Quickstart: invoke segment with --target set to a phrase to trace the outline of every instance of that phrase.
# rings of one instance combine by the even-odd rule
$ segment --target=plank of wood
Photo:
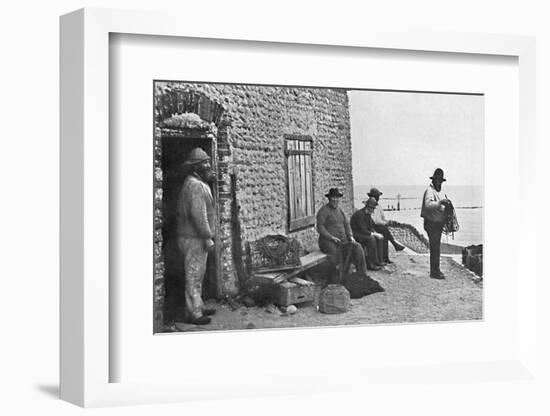
[[[320,264],[326,260],[327,256],[326,254],[321,252],[322,251],[314,251],[304,256],[300,257],[300,260],[302,267],[306,267],[309,268],[314,266]]]
[[[298,277],[294,277],[288,280],[288,281],[292,283],[294,283],[300,286],[310,286],[314,285],[314,283],[310,281]]]
[[[302,265],[291,272],[283,275],[278,276],[273,282],[277,284],[297,276],[303,272],[309,269],[326,261],[327,255],[319,251],[316,251],[300,258]]]

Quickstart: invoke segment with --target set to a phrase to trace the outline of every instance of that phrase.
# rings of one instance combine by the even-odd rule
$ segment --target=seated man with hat
[[[338,258],[341,250],[351,250],[351,259],[358,272],[362,272],[366,274],[366,266],[364,253],[360,244],[355,241],[348,221],[343,211],[339,206],[339,202],[343,194],[336,188],[331,188],[325,196],[328,198],[328,203],[319,210],[316,217],[317,223],[317,230],[320,234],[319,239],[319,249],[326,254],[334,272],[342,259]],[[336,276],[331,276],[333,280]]]
[[[372,218],[374,222],[374,228],[376,231],[384,236],[383,248],[383,252],[382,257],[384,262],[389,263],[393,263],[389,258],[388,242],[391,242],[394,247],[396,251],[402,251],[405,247],[397,242],[394,238],[388,226],[388,221],[386,220],[382,209],[378,202],[379,202],[380,197],[383,193],[376,188],[371,188],[367,195],[371,198],[374,198],[377,204],[372,215]]]
[[[370,197],[368,200],[364,201],[365,205],[362,209],[356,211],[352,216],[350,220],[350,225],[355,239],[365,247],[367,256],[367,268],[370,270],[379,270],[384,265],[382,256],[383,252],[384,236],[376,231],[372,215],[375,209],[378,204],[374,198]]]

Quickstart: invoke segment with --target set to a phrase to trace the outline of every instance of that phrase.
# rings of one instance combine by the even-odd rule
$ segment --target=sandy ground
[[[306,304],[296,305],[298,309],[294,315],[284,314],[278,309],[271,313],[264,307],[249,307],[224,304],[207,301],[207,307],[216,307],[217,311],[209,325],[197,326],[176,322],[176,328],[180,331],[191,331],[296,327],[304,327],[412,322],[452,321],[459,320],[482,320],[482,284],[475,281],[475,275],[448,257],[441,257],[441,268],[446,276],[446,280],[437,280],[429,278],[429,256],[414,254],[410,252],[391,253],[390,258],[395,262],[378,271],[370,271],[369,276],[378,281],[385,288],[385,292],[376,293],[359,299],[352,299],[352,309],[346,313],[331,315],[318,312],[316,301]]]

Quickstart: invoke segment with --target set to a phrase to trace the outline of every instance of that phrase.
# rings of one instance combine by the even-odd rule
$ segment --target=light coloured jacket
[[[207,239],[214,238],[215,224],[214,203],[211,191],[208,185],[194,174],[190,174],[185,180],[178,197],[177,210],[177,229],[179,237],[191,237]]]
[[[445,222],[445,217],[444,212],[445,208],[443,204],[440,202],[442,198],[440,193],[434,188],[433,184],[430,184],[424,193],[423,200],[422,199],[421,217],[422,217],[430,221],[442,223]]]
[[[380,205],[377,205],[374,210],[372,215],[371,216],[375,224],[380,225],[387,225],[387,221],[386,220],[382,209]]]

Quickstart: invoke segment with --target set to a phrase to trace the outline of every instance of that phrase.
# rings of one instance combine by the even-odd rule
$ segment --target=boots
[[[197,318],[192,318],[184,320],[184,322],[196,325],[206,325],[210,323],[211,322],[211,318],[206,316],[201,316]]]
[[[405,249],[405,246],[402,245],[395,241],[394,240],[393,245],[394,247],[397,252],[401,251]]]
[[[382,267],[375,263],[367,262],[367,270],[374,271],[382,270],[381,269]]]

